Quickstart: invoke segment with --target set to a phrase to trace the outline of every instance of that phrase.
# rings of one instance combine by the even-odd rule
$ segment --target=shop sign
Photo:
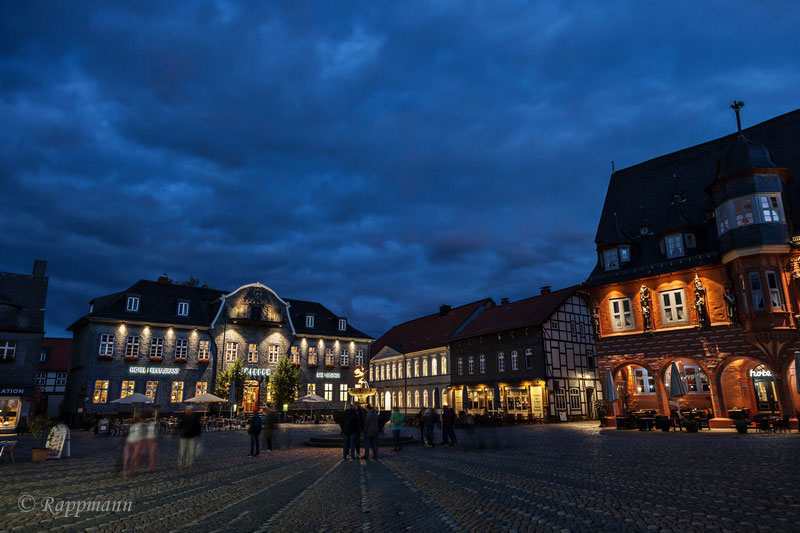
[[[13,396],[23,396],[29,394],[30,390],[29,392],[25,387],[8,387],[4,388],[0,388],[0,395]]]
[[[176,367],[159,367],[137,366],[129,366],[129,374],[142,374],[165,375],[176,375],[180,373],[180,368]]]
[[[269,377],[271,374],[271,368],[250,368],[246,367],[242,369],[246,374],[252,377]]]
[[[63,456],[66,457],[70,457],[70,430],[66,425],[61,424],[52,428],[47,440],[46,446],[48,449],[48,459],[52,458],[59,459]]]
[[[750,369],[749,371],[749,375],[751,378],[760,377],[771,377],[773,376],[772,372],[768,369],[764,369],[758,370],[754,369]]]
[[[337,372],[317,372],[316,375],[316,379],[340,379],[341,377],[341,373]]]

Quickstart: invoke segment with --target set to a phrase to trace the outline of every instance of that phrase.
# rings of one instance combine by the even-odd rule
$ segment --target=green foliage
[[[59,423],[57,421],[47,416],[42,415],[34,418],[31,424],[30,429],[31,434],[35,442],[43,447],[46,439],[48,436],[51,429]]]
[[[751,423],[750,419],[743,418],[739,419],[736,419],[734,422],[735,427],[738,432],[743,434],[746,433],[748,428]]]
[[[242,362],[239,358],[232,364],[218,374],[215,389],[215,395],[227,400],[229,396],[231,382],[235,380],[236,384],[236,389],[235,396],[237,405],[241,405],[243,400],[245,382],[247,379],[247,375],[244,370]]]
[[[290,403],[295,400],[297,389],[300,383],[300,376],[299,369],[289,361],[288,357],[284,356],[279,361],[275,370],[270,377],[269,385],[275,405],[276,409],[280,411],[283,405]]]

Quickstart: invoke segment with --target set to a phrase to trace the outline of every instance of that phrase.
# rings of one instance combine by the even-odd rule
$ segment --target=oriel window
[[[777,275],[775,271],[766,271],[765,273],[767,282],[767,286],[769,293],[771,306],[773,310],[778,309],[782,309],[782,304],[781,291]]]
[[[750,272],[749,275],[750,287],[754,310],[758,311],[763,310],[766,308],[763,292],[762,283],[758,272]]]

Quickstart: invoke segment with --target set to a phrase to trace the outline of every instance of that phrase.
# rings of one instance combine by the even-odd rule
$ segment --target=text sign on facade
[[[243,371],[248,375],[252,377],[267,377],[271,375],[271,368],[243,368]]]
[[[755,369],[750,369],[749,374],[750,377],[772,377],[772,373],[770,370],[766,369],[757,370]]]
[[[22,387],[10,387],[8,388],[4,388],[0,389],[0,395],[27,395],[26,388]]]
[[[316,379],[340,379],[342,375],[338,372],[317,372],[316,375]]]
[[[158,367],[136,366],[130,366],[129,369],[129,373],[134,374],[143,374],[166,375],[176,375],[179,373],[180,369],[176,367],[172,368],[166,367]]]

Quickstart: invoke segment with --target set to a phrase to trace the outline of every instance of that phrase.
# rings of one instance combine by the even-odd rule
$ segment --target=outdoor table
[[[655,421],[655,417],[644,416],[640,416],[638,419],[638,426],[640,431],[652,431]]]

